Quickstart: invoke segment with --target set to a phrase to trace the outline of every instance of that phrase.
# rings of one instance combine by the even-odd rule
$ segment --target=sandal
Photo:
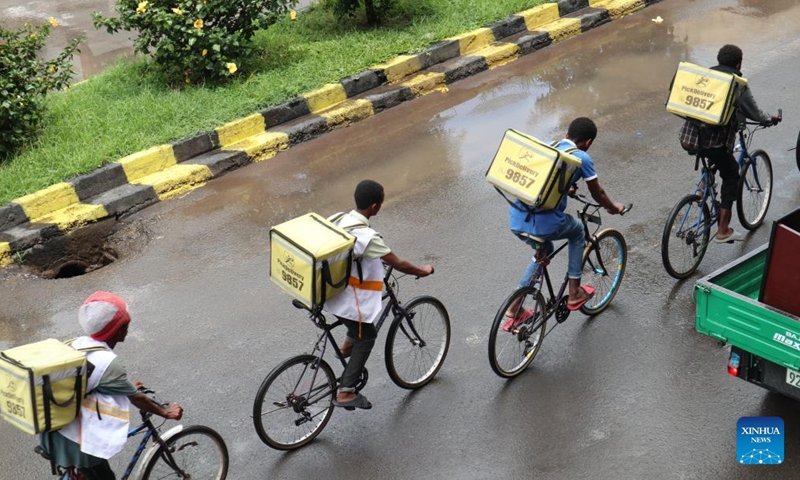
[[[520,315],[516,319],[509,316],[506,316],[508,319],[503,326],[503,330],[507,332],[511,332],[515,329],[521,324],[533,316],[535,312],[529,309],[524,309]]]
[[[577,311],[587,303],[590,299],[594,297],[595,290],[592,286],[584,285],[580,288],[586,293],[586,297],[583,300],[573,304],[568,301],[566,306],[569,311]]]
[[[363,409],[367,410],[372,408],[372,405],[365,396],[359,393],[355,398],[349,401],[343,402],[339,402],[338,400],[334,399],[332,403],[335,406],[344,408],[348,410],[355,410],[356,408]]]

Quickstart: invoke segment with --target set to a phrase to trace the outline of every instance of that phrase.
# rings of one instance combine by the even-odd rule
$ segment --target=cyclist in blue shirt
[[[553,251],[553,240],[568,239],[569,260],[568,265],[568,290],[569,299],[566,307],[570,310],[577,310],[593,296],[595,290],[589,286],[581,286],[582,258],[585,245],[584,229],[580,220],[566,213],[567,199],[566,194],[557,207],[551,210],[530,209],[518,200],[509,209],[509,226],[512,233],[535,249],[543,243],[545,251],[549,254]],[[597,127],[591,119],[584,117],[574,119],[570,124],[566,138],[557,143],[556,148],[563,151],[578,148],[571,154],[581,160],[581,166],[574,178],[571,188],[581,179],[585,180],[589,191],[593,199],[611,214],[621,214],[625,205],[612,201],[601,186],[591,157],[586,153],[597,136]],[[509,320],[504,327],[507,331],[525,320],[532,312],[524,312],[516,319],[511,318],[517,306],[512,304],[507,312]],[[533,258],[520,282],[519,287],[529,284],[537,266],[537,259]]]

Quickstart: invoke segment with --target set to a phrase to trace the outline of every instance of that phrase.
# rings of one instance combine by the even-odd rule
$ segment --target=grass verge
[[[356,73],[401,54],[423,51],[430,43],[475,29],[545,2],[541,0],[399,0],[383,27],[375,29],[362,27],[357,21],[340,21],[320,1],[321,5],[299,14],[295,21],[286,19],[257,34],[254,41],[260,54],[243,63],[239,79],[224,87],[208,88],[192,86],[177,90],[165,87],[143,58],[119,63],[99,75],[64,92],[50,94],[46,99],[48,110],[41,135],[19,155],[0,164],[0,206],[24,195],[90,171],[132,153],[215,128],[226,122],[248,115]]]

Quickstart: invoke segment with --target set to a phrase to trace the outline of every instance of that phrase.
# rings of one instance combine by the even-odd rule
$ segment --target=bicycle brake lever
[[[627,204],[620,213],[621,217],[622,216],[626,213],[632,209],[633,205],[632,203]]]

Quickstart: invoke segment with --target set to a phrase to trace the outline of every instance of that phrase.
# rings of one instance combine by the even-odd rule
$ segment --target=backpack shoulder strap
[[[338,212],[327,219],[336,225],[346,214],[345,212]],[[347,231],[349,231],[358,228],[364,228],[369,226],[362,222],[361,222],[345,227],[339,227]]]
[[[73,347],[77,351],[85,352],[102,351],[106,350],[111,351],[107,348],[102,346],[90,346],[92,347],[77,348]],[[78,338],[73,338],[63,342],[65,344],[72,347],[73,345],[74,341]]]

